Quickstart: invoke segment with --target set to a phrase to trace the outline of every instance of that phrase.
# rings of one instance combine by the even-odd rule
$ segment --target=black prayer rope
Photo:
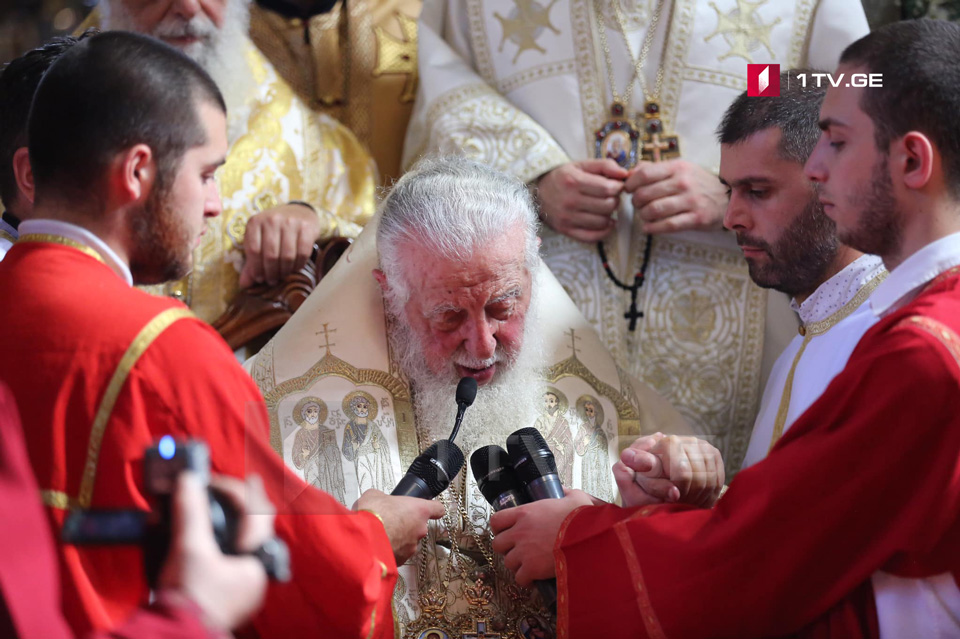
[[[634,274],[633,284],[628,285],[621,281],[614,273],[609,264],[602,240],[596,244],[606,274],[617,287],[630,292],[631,296],[630,308],[624,314],[624,318],[629,320],[629,331],[635,331],[638,318],[644,317],[644,312],[637,310],[637,299],[638,293],[645,280],[645,273],[647,269],[652,249],[652,235],[646,235],[643,260],[639,271]]]

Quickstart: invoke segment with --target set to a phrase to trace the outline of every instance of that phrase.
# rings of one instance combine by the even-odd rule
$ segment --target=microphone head
[[[478,385],[476,379],[469,377],[463,377],[459,382],[456,391],[456,400],[458,404],[463,404],[466,406],[470,406],[474,402],[477,392]]]
[[[524,486],[544,476],[558,473],[556,462],[553,454],[544,438],[536,428],[528,427],[516,431],[507,438],[507,449],[518,478]]]
[[[460,448],[448,440],[438,440],[417,457],[410,466],[408,473],[415,475],[426,483],[431,493],[431,498],[435,497],[445,490],[461,469],[464,463],[464,456]]]
[[[489,445],[475,450],[470,459],[471,468],[480,490],[487,501],[492,504],[496,501],[498,497],[508,490],[521,491],[522,487],[506,450],[496,445]]]

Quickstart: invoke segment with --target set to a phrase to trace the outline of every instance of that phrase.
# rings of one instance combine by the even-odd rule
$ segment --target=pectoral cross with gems
[[[498,633],[488,634],[486,631],[486,621],[476,621],[476,632],[472,633],[465,633],[461,635],[461,639],[501,639],[501,635]]]
[[[661,139],[661,134],[664,134],[664,126],[660,114],[658,102],[648,101],[645,106],[643,114],[643,139],[641,143],[641,156],[643,160],[657,162],[679,156],[680,152],[679,145],[679,138],[675,135],[665,135]]]

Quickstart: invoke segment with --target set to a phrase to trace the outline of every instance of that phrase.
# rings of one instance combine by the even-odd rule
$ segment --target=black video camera
[[[178,476],[184,471],[195,472],[207,488],[214,536],[222,552],[229,555],[238,555],[236,545],[239,514],[229,498],[209,485],[210,475],[210,462],[209,449],[204,443],[196,441],[178,441],[167,434],[154,446],[145,451],[143,467],[145,491],[153,503],[153,510],[148,512],[136,510],[73,510],[67,517],[60,536],[64,543],[79,545],[139,545],[143,548],[145,572],[149,586],[155,588],[170,547],[172,497]],[[253,553],[263,564],[268,576],[277,581],[286,582],[290,577],[289,552],[283,541],[273,537]]]

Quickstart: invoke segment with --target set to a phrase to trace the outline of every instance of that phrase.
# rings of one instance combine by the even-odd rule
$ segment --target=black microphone
[[[459,382],[456,391],[456,400],[458,407],[454,427],[448,441],[453,442],[460,428],[465,411],[474,402],[477,392],[477,383],[475,379],[471,377],[463,377]]]
[[[407,472],[390,494],[396,496],[409,496],[427,499],[432,499],[445,490],[460,471],[464,463],[464,456],[461,450],[454,444],[448,440],[438,440],[417,457],[410,466]]]
[[[512,507],[527,503],[522,487],[510,462],[507,452],[498,445],[488,445],[475,451],[471,456],[470,461],[472,470],[480,491],[495,512]]]
[[[544,438],[536,428],[528,427],[514,432],[507,438],[507,449],[517,477],[529,501],[535,501],[543,499],[562,498],[564,493],[558,474],[555,458]],[[557,588],[555,579],[535,581],[544,602],[551,611],[556,612]]]
[[[542,435],[533,426],[516,431],[507,438],[507,447],[513,466],[529,500],[536,501],[542,499],[561,498],[565,495],[560,481],[554,456]]]

